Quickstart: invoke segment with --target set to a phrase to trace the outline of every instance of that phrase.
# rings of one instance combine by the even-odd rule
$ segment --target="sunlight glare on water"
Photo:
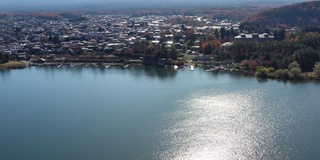
[[[274,145],[276,140],[277,128],[274,123],[269,121],[270,116],[262,114],[261,109],[265,106],[262,92],[249,90],[231,93],[220,93],[216,94],[205,91],[201,91],[188,96],[189,98],[177,102],[177,110],[175,113],[166,115],[172,119],[176,119],[170,122],[177,122],[168,125],[165,133],[169,137],[165,143],[169,149],[160,154],[163,159],[225,159],[262,159],[270,154],[275,154],[277,149]]]

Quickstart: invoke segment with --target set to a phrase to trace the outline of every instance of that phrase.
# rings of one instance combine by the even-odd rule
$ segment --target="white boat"
[[[219,69],[219,67],[213,67],[215,68],[211,68],[205,71],[208,72],[215,71]]]
[[[176,65],[174,65],[174,69],[178,69],[179,67]]]
[[[105,65],[105,68],[109,68],[111,66],[109,65]]]
[[[61,64],[57,66],[59,68],[63,66],[63,64]]]
[[[194,65],[191,65],[190,68],[191,71],[194,71]]]
[[[126,68],[129,66],[129,65],[128,64],[123,67]]]

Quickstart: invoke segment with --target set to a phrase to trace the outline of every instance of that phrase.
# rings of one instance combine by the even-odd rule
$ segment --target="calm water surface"
[[[0,160],[24,159],[28,160],[43,159],[51,160],[72,159],[76,160],[97,159],[157,159],[161,160],[174,159],[225,159],[229,160],[240,159],[277,159],[281,160],[290,159],[320,159],[320,98],[319,94],[320,84],[312,82],[301,83],[285,82],[271,80],[261,81],[253,77],[224,73],[210,73],[197,68],[193,72],[186,68],[175,71],[171,69],[159,69],[139,67],[130,67],[126,69],[114,67],[108,69],[84,67],[64,67],[60,68],[52,67],[32,67],[22,70],[0,71]]]

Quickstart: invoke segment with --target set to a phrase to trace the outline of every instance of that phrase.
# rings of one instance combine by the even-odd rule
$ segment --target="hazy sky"
[[[164,1],[162,0],[0,0],[0,4],[12,4],[21,3],[25,4],[30,3],[67,3],[75,3],[90,2],[111,2],[130,1],[140,1],[155,2]],[[260,1],[262,0],[210,0],[212,2],[233,2],[250,1],[255,2]],[[300,1],[304,1],[302,0],[271,0],[269,1],[282,2],[280,1],[288,2],[292,1],[293,2]],[[209,3],[209,0],[184,0],[185,1],[193,2],[204,1],[208,1]],[[176,0],[171,0],[174,1]],[[306,1],[308,0],[305,0]]]
[[[189,5],[199,5],[212,6],[223,5],[238,6],[242,4],[248,5],[252,5],[267,4],[265,3],[271,4],[276,3],[279,5],[283,4],[287,4],[304,1],[309,1],[307,0],[0,0],[0,12],[3,11],[34,10],[39,8],[43,10],[57,9],[58,10],[62,8],[69,8],[73,7],[73,9],[77,9],[76,7],[82,6],[82,8],[97,7],[102,7],[103,9],[112,8],[110,9],[125,8],[138,7],[161,6],[178,6],[183,7]],[[94,3],[104,3],[100,5]],[[79,5],[73,5],[77,3]]]
[[[0,0],[0,4],[13,4],[20,3],[24,4],[31,3],[54,3],[71,2],[71,3],[78,2],[97,2],[102,1],[100,2],[105,1],[113,1],[111,0]],[[122,0],[116,0],[119,1],[124,1]]]

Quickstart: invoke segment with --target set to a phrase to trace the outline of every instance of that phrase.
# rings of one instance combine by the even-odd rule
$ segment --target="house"
[[[266,33],[260,34],[255,33],[253,34],[245,34],[243,33],[235,37],[235,42],[243,42],[254,41],[262,43],[263,42],[269,41],[274,39],[274,36],[272,36]]]
[[[27,60],[28,58],[28,54],[24,52],[16,54],[17,58],[17,60]]]

